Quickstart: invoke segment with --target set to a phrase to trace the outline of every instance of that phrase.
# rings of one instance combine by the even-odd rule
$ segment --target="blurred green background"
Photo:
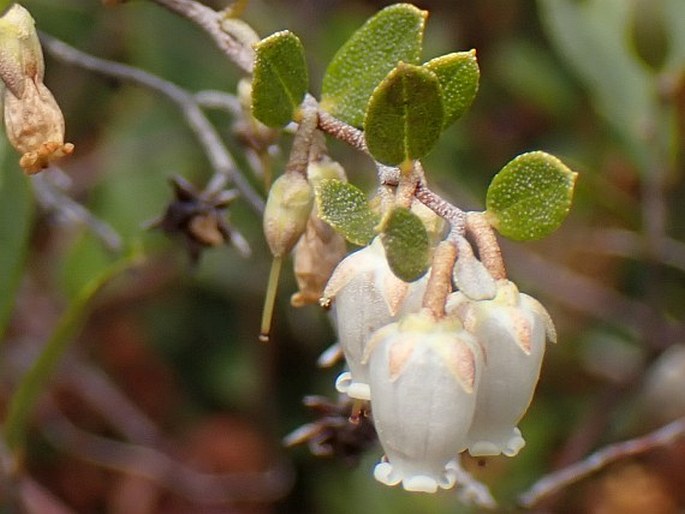
[[[47,58],[46,81],[63,109],[75,155],[63,164],[72,196],[121,234],[127,246],[143,246],[146,263],[113,282],[95,301],[87,323],[30,421],[24,473],[42,492],[77,513],[206,513],[251,512],[380,514],[470,512],[452,493],[419,496],[377,485],[370,473],[381,450],[371,450],[355,468],[333,459],[316,459],[303,448],[282,449],[280,438],[313,418],[300,402],[304,394],[333,395],[334,370],[317,369],[316,357],[335,340],[324,311],[312,306],[294,310],[288,303],[296,284],[286,266],[277,303],[273,342],[257,344],[260,310],[270,262],[258,217],[240,199],[230,206],[230,220],[252,246],[253,256],[244,259],[231,245],[206,251],[195,268],[190,265],[182,243],[142,225],[163,213],[173,195],[167,179],[177,173],[201,187],[211,176],[210,164],[176,107],[158,94]],[[424,162],[430,184],[461,208],[482,209],[489,179],[517,154],[537,148],[555,154],[580,174],[571,215],[557,232],[539,243],[502,243],[510,278],[548,307],[559,332],[559,345],[549,347],[536,397],[521,427],[528,444],[518,457],[465,463],[470,470],[492,488],[505,513],[515,510],[516,497],[545,473],[580,459],[598,446],[644,433],[684,414],[685,364],[680,356],[685,342],[685,190],[682,159],[685,112],[685,3],[680,0],[458,0],[415,2],[430,12],[423,58],[476,47],[481,71],[480,91],[471,110],[449,130]],[[0,403],[2,413],[19,376],[45,341],[69,298],[115,257],[86,229],[30,202],[13,153],[2,141],[0,184],[0,253],[24,265],[2,264],[8,273],[0,279],[0,327],[5,309],[9,317],[1,358]],[[241,74],[196,26],[147,0],[106,7],[94,0],[25,0],[40,29],[90,54],[140,67],[192,91],[211,89],[234,93]],[[151,481],[93,464],[78,451],[82,444],[60,435],[55,410],[89,433],[126,441],[110,418],[132,426],[147,419],[156,427],[153,445],[206,473],[256,472],[275,462],[284,462],[281,492],[241,501],[204,504],[184,498]],[[685,505],[685,447],[682,443],[616,464],[566,490],[546,507],[550,512],[681,512]],[[263,36],[286,27],[300,36],[307,53],[313,94],[318,94],[325,65],[352,31],[387,2],[326,0],[250,1],[243,17]],[[371,163],[339,143],[329,142],[332,155],[345,165],[351,181],[371,191],[376,177]],[[227,113],[214,110],[208,113],[250,182],[263,193],[262,180],[253,174]],[[0,512],[12,512],[17,481],[0,488]],[[113,395],[123,394],[142,418],[129,417]],[[20,232],[29,238],[25,253],[7,251]],[[282,166],[291,137],[284,135],[273,168]],[[111,389],[96,390],[97,376]]]

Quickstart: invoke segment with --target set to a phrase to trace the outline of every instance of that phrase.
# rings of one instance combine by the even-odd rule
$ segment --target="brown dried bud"
[[[296,245],[293,254],[293,264],[295,277],[298,285],[299,291],[291,296],[291,303],[295,308],[310,304],[317,304],[332,273],[336,266],[345,256],[347,252],[345,239],[324,222],[313,212],[307,224],[305,232]]]
[[[4,122],[8,139],[14,148],[23,154],[20,160],[20,166],[29,174],[37,173],[47,166],[51,161],[72,153],[74,146],[70,143],[64,143],[65,122],[62,113],[52,94],[43,83],[44,67],[43,57],[33,19],[26,9],[16,3],[0,20],[0,76],[7,87],[2,92],[4,107]]]
[[[14,96],[9,89],[4,92],[4,119],[7,137],[14,148],[23,154],[20,160],[20,165],[27,173],[32,174],[36,173],[48,166],[49,162],[69,154],[73,153],[73,144],[64,142],[64,119],[60,109],[51,93],[42,82],[27,81],[24,90],[24,94],[21,99]]]
[[[345,257],[347,250],[345,239],[330,226],[319,218],[316,206],[314,206],[306,226],[305,232],[296,245],[293,251],[293,268],[299,291],[291,296],[291,304],[295,307],[319,303],[325,287],[336,266]],[[322,180],[333,178],[346,182],[345,172],[340,164],[332,160],[326,155],[322,155],[318,161],[309,163],[307,170],[307,177],[311,186],[315,189]]]

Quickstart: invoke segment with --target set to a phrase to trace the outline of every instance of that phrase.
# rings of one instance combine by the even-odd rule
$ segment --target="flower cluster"
[[[340,343],[349,369],[337,377],[336,388],[352,398],[370,401],[372,419],[385,454],[373,473],[377,480],[388,485],[401,484],[408,491],[432,492],[453,487],[460,478],[458,455],[467,450],[472,456],[515,455],[526,444],[517,425],[529,406],[538,379],[546,341],[556,341],[553,324],[544,307],[530,296],[520,293],[514,283],[504,278],[496,280],[473,254],[466,239],[460,238],[456,244],[460,251],[449,281],[458,285],[447,297],[441,314],[422,306],[423,296],[429,294],[434,282],[426,277],[412,283],[406,283],[393,276],[379,240],[345,258],[335,270],[324,292],[324,301],[331,303]]]

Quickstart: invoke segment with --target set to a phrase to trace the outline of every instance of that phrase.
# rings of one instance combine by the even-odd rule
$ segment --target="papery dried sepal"
[[[12,146],[22,154],[19,164],[27,174],[34,174],[49,166],[51,162],[72,153],[74,149],[74,144],[64,142],[65,124],[63,114],[49,89],[43,84],[44,70],[43,55],[35,28],[35,23],[29,12],[18,4],[14,4],[0,20],[0,75],[6,87],[1,93],[4,106],[4,121],[7,137]]]

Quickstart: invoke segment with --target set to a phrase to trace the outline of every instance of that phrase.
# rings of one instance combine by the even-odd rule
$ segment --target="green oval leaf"
[[[517,240],[533,240],[543,238],[558,228],[570,209],[577,173],[573,172],[556,157],[541,151],[535,151],[518,156],[507,164],[493,179],[487,192],[486,201],[486,215],[493,227],[506,237]]]
[[[423,34],[427,13],[410,4],[396,4],[383,9],[367,21],[338,51],[327,68],[323,81],[321,107],[343,121],[357,127],[362,127],[368,101],[375,87],[400,62],[418,63],[422,45]]]
[[[293,120],[293,114],[301,103],[308,88],[308,75],[303,47],[298,37],[290,31],[282,31],[273,34],[259,42],[255,47],[256,56],[252,86],[252,110],[254,117],[269,127],[281,127]]]
[[[319,217],[352,243],[361,246],[367,245],[375,235],[375,228],[379,220],[378,216],[371,210],[365,195],[361,190],[354,186],[336,179],[322,179],[316,190],[316,200]]]
[[[390,212],[384,221],[381,234],[381,239],[390,268],[397,277],[406,282],[415,281],[425,274],[428,268],[430,252],[429,238],[424,225],[418,216],[405,207],[397,207]]]
[[[377,161],[390,165],[396,165],[404,161],[421,158],[431,150],[439,138],[443,124],[443,107],[439,82],[435,74],[426,68],[401,62],[375,89],[369,103],[364,124],[365,137],[369,151]]]
[[[465,52],[457,52],[438,57],[424,64],[425,67],[435,73],[439,81],[442,93],[442,97],[445,114],[442,127],[446,127],[461,117],[472,103],[478,90],[480,73],[475,50]]]

